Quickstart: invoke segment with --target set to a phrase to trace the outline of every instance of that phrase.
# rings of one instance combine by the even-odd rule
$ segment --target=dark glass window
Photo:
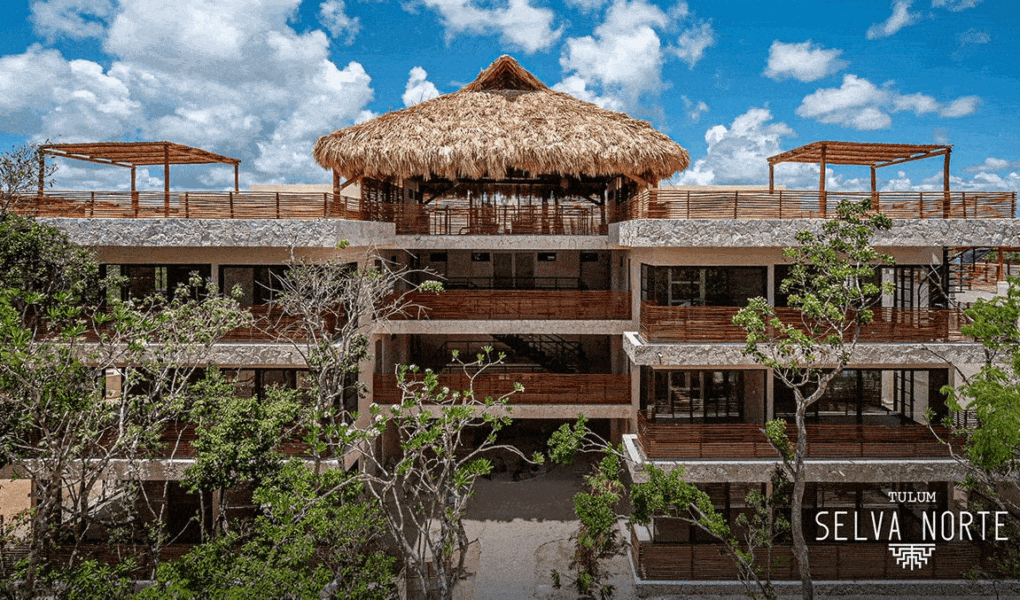
[[[656,419],[670,419],[696,423],[719,422],[743,422],[745,397],[744,373],[740,371],[678,370],[649,370],[642,371],[642,408]]]
[[[205,284],[211,276],[211,265],[194,264],[190,265],[144,265],[122,264],[120,265],[102,265],[103,276],[118,275],[124,278],[123,284],[107,291],[107,298],[119,298],[123,300],[139,300],[156,294],[172,300],[180,285],[189,285],[193,275],[200,277],[203,284],[191,290],[192,297],[197,298],[204,294]]]
[[[832,381],[821,398],[809,407],[807,415],[811,421],[833,424],[860,424],[891,425],[914,422],[924,422],[926,409],[930,409],[937,415],[945,416],[946,412],[945,396],[940,389],[948,382],[948,372],[944,369],[892,369],[883,371],[874,369],[846,369]],[[795,399],[793,390],[776,379],[774,389],[774,408],[776,417],[792,421],[795,414]],[[891,386],[883,385],[883,373],[887,373],[887,381]],[[804,390],[806,395],[814,390],[810,387]]]
[[[220,288],[224,294],[231,295],[235,288],[240,290],[241,294],[238,300],[242,306],[257,306],[272,303],[280,286],[280,281],[286,274],[288,267],[284,265],[258,266],[246,265],[224,265],[219,268]]]
[[[767,271],[766,267],[689,267],[675,266],[667,267],[642,265],[642,299],[663,306],[746,306],[750,298],[767,296]]]

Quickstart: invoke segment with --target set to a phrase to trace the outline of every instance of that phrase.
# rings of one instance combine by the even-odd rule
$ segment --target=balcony
[[[651,422],[642,414],[638,414],[638,440],[646,456],[654,460],[708,459],[720,460],[779,459],[778,455],[764,436],[762,423],[733,423],[719,424]],[[827,458],[844,459],[949,458],[950,452],[946,445],[939,441],[926,425],[917,424],[899,425],[846,425],[808,424],[808,458],[823,459]],[[935,430],[942,439],[951,439],[950,431],[937,426]],[[787,432],[792,444],[797,440],[793,425],[788,425]]]
[[[916,569],[908,570],[899,565],[890,551],[887,543],[872,542],[868,543],[810,544],[812,577],[817,581],[848,580],[899,580],[966,579],[975,569],[994,568],[994,552],[973,543],[959,542],[941,542],[926,564]],[[717,544],[655,542],[645,533],[648,529],[634,527],[631,540],[638,576],[643,579],[654,581],[737,581],[738,575],[733,559],[726,555]],[[799,576],[791,545],[778,545],[769,552],[760,549],[755,554],[757,564],[771,567],[772,579],[776,581],[799,581]]]
[[[515,372],[511,373],[482,373],[475,378],[473,388],[477,398],[482,399],[489,397],[497,398],[512,391],[516,382],[524,386],[524,392],[513,394],[510,398],[510,405],[629,405],[631,401],[630,394],[630,374],[568,374]],[[375,373],[373,399],[376,404],[398,404],[402,396],[394,374]],[[466,374],[440,374],[440,385],[456,390],[467,390],[470,382]]]
[[[731,322],[740,307],[662,306],[646,301],[641,304],[640,329],[641,337],[650,342],[707,342],[746,343],[746,332]],[[961,311],[953,309],[920,308],[916,309],[875,308],[873,321],[861,327],[859,341],[877,343],[909,343],[959,341],[963,338],[959,328],[966,324],[965,317]],[[776,308],[777,315],[784,324],[797,324],[800,320],[799,311],[791,308]]]
[[[895,219],[1014,219],[1017,211],[1017,192],[974,191],[940,192],[842,192],[799,190],[762,190],[710,191],[666,189],[652,189],[643,191],[628,201],[618,220],[637,219],[784,219],[831,218],[836,216],[836,208],[841,200],[863,201],[869,199],[874,210]]]
[[[605,290],[505,290],[469,289],[465,290],[447,290],[440,293],[416,292],[405,297],[411,304],[420,306],[423,310],[400,318],[424,318],[437,320],[630,320],[630,293]]]

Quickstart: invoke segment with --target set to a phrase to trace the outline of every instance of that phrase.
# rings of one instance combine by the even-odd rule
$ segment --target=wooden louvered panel
[[[625,320],[630,318],[630,293],[604,290],[449,290],[439,293],[420,292],[409,294],[405,298],[410,304],[422,307],[420,311],[413,310],[398,318],[426,318],[434,320],[454,319],[461,320],[522,320],[526,319],[545,320]]]
[[[595,404],[618,405],[630,404],[630,374],[560,374],[538,373],[484,373],[476,377],[473,388],[477,398],[482,399],[486,397],[497,398],[512,391],[516,382],[524,386],[524,392],[514,394],[509,398],[510,404],[545,404],[552,405],[575,404]],[[378,373],[374,375],[373,402],[380,404],[394,404],[401,401],[401,393],[394,375]],[[439,374],[440,385],[455,390],[466,391],[471,383],[466,375]]]

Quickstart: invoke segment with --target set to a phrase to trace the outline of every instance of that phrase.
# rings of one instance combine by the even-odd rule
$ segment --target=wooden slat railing
[[[447,290],[439,293],[417,292],[405,296],[405,300],[422,308],[400,318],[425,318],[435,320],[453,319],[458,320],[472,319],[543,320],[557,319],[568,320],[625,320],[630,318],[630,292],[602,290],[495,290],[473,289],[469,290]]]
[[[719,342],[740,343],[746,341],[746,332],[731,322],[740,309],[736,307],[708,307],[662,306],[646,301],[641,304],[640,333],[646,341],[683,342]],[[922,308],[914,309],[874,308],[873,321],[862,326],[859,340],[866,342],[920,342],[953,341],[963,339],[959,328],[966,323],[966,318],[961,311],[954,309],[934,309]],[[776,309],[777,315],[783,323],[793,325],[801,323],[799,310],[781,307]]]
[[[510,404],[582,405],[587,404],[620,405],[630,404],[630,374],[571,374],[519,373],[483,373],[476,377],[473,388],[477,398],[482,399],[489,397],[497,398],[512,391],[516,381],[524,386],[524,392],[512,394]],[[374,377],[373,402],[380,404],[395,404],[401,401],[401,394],[395,375],[376,373]],[[443,374],[439,376],[440,384],[454,390],[466,390],[469,386],[469,377],[463,374]]]
[[[357,220],[374,220],[368,206],[359,199],[325,193],[255,192],[171,192],[168,202],[164,192],[142,191],[47,191],[44,196],[24,198],[14,205],[17,212],[43,217],[103,218],[264,219],[302,219],[335,218]]]
[[[911,570],[898,565],[886,542],[849,542],[838,544],[810,544],[811,562],[811,575],[817,580],[900,580],[965,579],[973,572],[995,567],[993,549],[976,543],[958,542],[940,542],[936,550],[924,566]],[[668,543],[640,540],[632,534],[632,547],[639,576],[649,580],[684,581],[736,581],[738,574],[733,559],[726,555],[717,544]],[[789,544],[773,547],[770,556],[763,548],[756,552],[756,564],[770,566],[772,579],[778,581],[795,581],[800,579],[796,560]]]
[[[894,219],[927,219],[962,218],[966,219],[1015,218],[1017,211],[1017,192],[975,191],[959,192],[902,192],[898,191],[868,192],[826,192],[825,211],[818,191],[806,190],[777,190],[771,193],[766,190],[712,191],[664,189],[646,190],[629,200],[624,210],[618,212],[618,220],[635,219],[774,219],[833,218],[840,200],[847,199],[861,201],[868,199],[882,213]]]
[[[454,207],[435,207],[401,204],[386,204],[378,206],[385,221],[396,222],[396,234],[456,235],[460,234],[483,235],[606,235],[608,228],[597,206],[576,205],[530,206]]]
[[[771,446],[762,431],[763,425],[758,423],[711,424],[689,423],[671,423],[663,419],[651,423],[643,414],[638,414],[638,438],[648,458],[668,460],[689,459],[727,459],[778,458],[778,454]],[[834,425],[811,423],[808,427],[808,456],[812,458],[918,458],[949,457],[949,449],[936,438],[926,425],[912,424],[898,426],[878,425]],[[936,426],[935,430],[943,440],[954,440],[947,429]],[[794,425],[787,425],[787,433],[794,444],[797,436]]]

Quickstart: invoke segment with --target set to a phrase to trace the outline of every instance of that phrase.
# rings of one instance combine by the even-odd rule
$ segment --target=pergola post
[[[877,212],[878,212],[880,208],[879,197],[877,191],[877,177],[876,168],[873,164],[870,169],[871,181],[872,209]]]
[[[332,189],[333,197],[332,199],[333,203],[333,209],[336,213],[336,206],[346,206],[346,203],[341,202],[340,175],[336,169],[333,169],[333,191]]]
[[[943,174],[944,182],[943,189],[944,193],[943,204],[943,218],[949,219],[950,215],[951,204],[950,189],[950,164],[951,148],[946,148],[944,159],[944,165]]]
[[[38,156],[39,163],[38,184],[38,190],[36,208],[36,212],[43,199],[44,190],[45,184],[45,155],[43,151],[39,149]]]
[[[771,163],[769,163],[769,192],[771,195],[774,191],[774,165]]]
[[[239,192],[239,163],[234,163],[234,176],[235,192]]]
[[[169,178],[170,174],[169,153],[169,148],[168,144],[163,144],[164,158],[164,216],[169,218],[170,204],[170,189]]]
[[[820,169],[819,192],[819,203],[822,216],[825,217],[827,213],[827,201],[825,188],[826,182],[826,146],[823,144],[820,151]]]
[[[139,209],[139,205],[138,194],[136,188],[136,166],[132,165],[130,169],[131,177],[131,205],[133,213],[137,217]]]

